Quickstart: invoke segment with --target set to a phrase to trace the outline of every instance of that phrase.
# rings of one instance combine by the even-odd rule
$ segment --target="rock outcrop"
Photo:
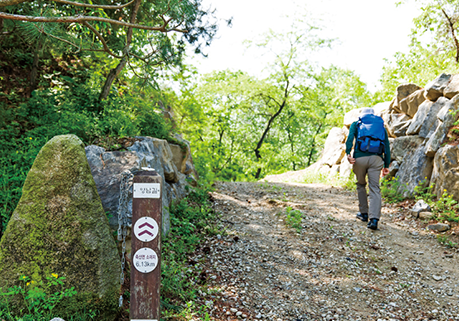
[[[130,188],[126,191],[120,191],[120,183],[123,172],[134,173],[142,167],[149,167],[155,169],[163,179],[163,200],[162,235],[166,236],[170,229],[170,215],[168,209],[173,201],[184,198],[187,194],[185,186],[197,184],[197,174],[194,168],[189,145],[185,140],[182,146],[177,144],[171,144],[164,140],[150,137],[137,137],[133,145],[128,147],[128,151],[119,151],[113,152],[107,151],[103,148],[94,145],[86,147],[86,154],[104,209],[109,215],[110,227],[115,230],[118,226],[118,213],[120,193],[127,193],[129,201],[127,214],[129,223],[132,216],[132,179],[130,183]]]
[[[100,320],[113,320],[118,310],[120,264],[117,249],[88,164],[83,144],[79,138],[73,135],[54,136],[40,151],[28,175],[23,188],[23,194],[8,224],[0,245],[0,287],[6,287],[17,283],[20,276],[29,276],[37,285],[53,274],[66,277],[65,284],[69,289],[72,285],[78,293],[70,298],[66,298],[52,311],[72,314],[72,311],[97,310],[102,313]]]
[[[458,118],[459,100],[459,74],[455,75],[442,74],[423,88],[413,84],[402,85],[397,88],[394,99],[390,102],[380,103],[374,107],[375,113],[383,117],[391,142],[391,149],[392,163],[390,167],[390,175],[395,175],[401,185],[397,191],[405,196],[413,195],[415,187],[422,182],[424,184],[435,184],[435,192],[438,198],[446,191],[459,201],[459,153],[456,144],[448,145],[449,139],[453,137],[451,130]],[[322,164],[321,171],[325,171],[327,165],[329,173],[334,173],[338,168],[334,166],[339,164],[340,176],[348,176],[350,167],[345,158],[341,157],[345,144],[339,145],[346,133],[340,128],[333,128],[327,138],[327,142],[334,142],[325,145],[323,156],[317,163]],[[348,129],[351,124],[359,118],[360,109],[349,111],[344,117],[344,124]]]

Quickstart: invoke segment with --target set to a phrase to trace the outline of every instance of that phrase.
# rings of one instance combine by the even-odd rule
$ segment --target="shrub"
[[[398,180],[398,177],[392,177],[394,178],[388,177],[387,176],[380,180],[381,188],[381,195],[385,200],[386,202],[391,203],[395,203],[403,201],[405,198],[402,194],[398,192],[399,189],[401,185]]]
[[[302,228],[301,224],[302,222],[302,215],[301,211],[297,210],[293,210],[291,207],[287,207],[286,210],[286,225],[290,227],[296,229],[297,232],[300,233]]]

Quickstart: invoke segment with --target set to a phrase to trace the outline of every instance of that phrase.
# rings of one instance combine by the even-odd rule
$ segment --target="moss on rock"
[[[74,286],[78,292],[76,296],[62,303],[62,307],[71,305],[78,302],[78,309],[98,310],[104,313],[104,320],[112,320],[116,312],[119,289],[119,260],[115,242],[110,232],[108,223],[86,157],[83,144],[79,138],[74,135],[55,136],[40,151],[25,181],[22,197],[10,220],[0,245],[0,288],[17,284],[21,275],[28,275],[38,284],[53,273],[65,276],[65,287]]]

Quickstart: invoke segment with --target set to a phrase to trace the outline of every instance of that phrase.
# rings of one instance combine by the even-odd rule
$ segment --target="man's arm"
[[[384,159],[384,167],[382,171],[382,175],[383,177],[387,175],[389,173],[389,169],[391,158],[390,145],[388,137],[388,133],[386,129],[385,132],[385,139],[384,146],[385,144]]]
[[[348,136],[346,142],[346,152],[347,158],[350,164],[354,164],[355,162],[355,158],[353,158],[350,154],[354,144],[354,140],[356,135],[356,126],[357,122],[353,122],[350,127]]]

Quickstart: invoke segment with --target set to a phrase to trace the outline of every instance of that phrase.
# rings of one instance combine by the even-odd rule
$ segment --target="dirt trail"
[[[211,289],[221,289],[210,295],[203,294],[205,304],[211,307],[211,317],[216,320],[449,320],[459,320],[459,274],[456,251],[439,244],[434,234],[425,230],[419,221],[405,217],[406,213],[402,208],[384,207],[378,231],[367,230],[366,224],[357,220],[355,216],[357,209],[356,194],[332,186],[279,183],[219,183],[212,194],[215,210],[222,213],[221,222],[227,229],[227,234],[209,239],[202,254],[193,259],[207,258],[208,266],[205,276]],[[302,229],[300,233],[286,225],[286,207],[303,212]]]

